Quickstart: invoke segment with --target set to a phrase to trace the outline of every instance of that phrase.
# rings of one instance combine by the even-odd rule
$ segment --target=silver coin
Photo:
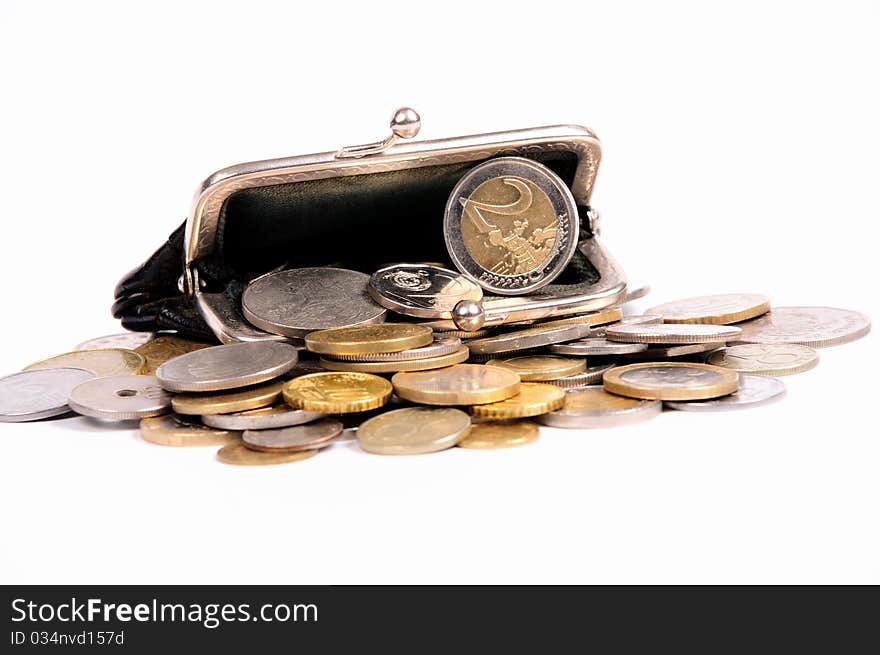
[[[676,345],[655,347],[649,347],[645,350],[628,355],[629,359],[641,360],[664,359],[686,356],[710,352],[724,347],[725,343],[707,343]]]
[[[870,318],[856,311],[827,307],[773,307],[770,312],[759,318],[739,324],[743,332],[735,338],[735,342],[748,343],[793,343],[817,348],[843,344],[860,338],[869,333],[871,326]]]
[[[96,377],[93,372],[77,368],[64,367],[60,368],[24,371],[0,378],[0,422],[19,422],[32,421],[60,415],[69,412],[68,398],[72,389],[81,383]]]
[[[591,329],[588,323],[555,326],[539,326],[505,333],[469,341],[467,345],[471,352],[478,355],[517,351],[560,343],[582,338],[588,335]]]
[[[605,330],[606,338],[612,341],[631,343],[688,344],[725,342],[736,338],[741,332],[739,327],[699,324],[649,324],[647,325],[628,325],[610,326]]]
[[[171,408],[171,395],[160,386],[156,377],[143,375],[129,375],[98,378],[79,383],[70,393],[68,401],[70,408],[80,414],[95,418],[120,421],[152,417],[168,413]]]
[[[665,401],[663,405],[674,410],[695,411],[717,411],[750,408],[766,404],[782,398],[786,391],[785,385],[782,381],[772,377],[739,373],[739,389],[731,394],[718,398],[699,401]]]
[[[357,362],[382,362],[405,361],[438,357],[458,351],[461,347],[461,338],[435,335],[433,343],[426,346],[390,353],[376,353],[341,355],[333,355],[333,359],[342,361]]]
[[[579,230],[579,219],[575,202],[570,190],[558,176],[542,164],[520,157],[503,157],[490,160],[471,169],[455,186],[447,203],[444,216],[444,235],[448,251],[456,267],[484,288],[501,295],[521,295],[544,287],[559,275],[571,259],[576,249]]]
[[[567,343],[552,345],[548,347],[549,351],[556,354],[586,356],[601,356],[637,353],[648,349],[648,345],[640,343],[627,343],[613,342],[603,338],[591,337],[581,339]]]
[[[404,315],[432,319],[451,319],[454,306],[463,300],[480,301],[483,296],[482,289],[472,281],[458,272],[435,266],[419,264],[397,264],[379,270],[370,277],[368,289],[371,297],[382,306]]]
[[[649,294],[651,290],[650,285],[643,281],[639,281],[632,283],[627,283],[625,294],[624,303],[629,302],[643,297]]]
[[[278,429],[262,430],[248,430],[243,433],[242,438],[244,445],[250,449],[268,452],[292,452],[302,450],[308,450],[325,447],[342,434],[343,430],[343,422],[333,418],[324,418],[316,422]]]
[[[606,329],[612,327],[628,325],[658,324],[663,323],[663,317],[656,314],[644,314],[638,315],[625,316],[619,321],[602,326],[595,327],[590,333],[590,337],[600,338],[604,338]]]
[[[76,346],[73,350],[87,350],[117,348],[133,350],[153,339],[156,335],[151,332],[127,332],[94,338],[81,343]]]
[[[242,310],[247,320],[257,327],[266,331],[290,337],[304,337],[312,331],[340,327],[382,322],[386,315],[386,310],[373,301],[367,290],[369,278],[366,274],[351,270],[327,267],[292,269],[266,274],[251,282],[242,294]]]
[[[202,421],[205,425],[219,429],[239,431],[248,430],[262,430],[283,428],[308,423],[325,417],[326,415],[320,413],[297,410],[282,406],[273,407],[228,414],[206,415],[202,417]]]
[[[297,350],[294,346],[279,342],[264,341],[228,344],[206,348],[181,355],[162,364],[157,370],[156,375],[163,387],[169,391],[184,392],[215,391],[242,387],[266,381],[282,375],[295,367],[298,360]]]
[[[615,363],[613,363],[591,366],[584,372],[561,378],[545,381],[548,383],[566,389],[576,389],[601,383],[603,374],[608,370],[614,367]]]
[[[615,427],[637,423],[659,415],[662,410],[662,402],[655,400],[642,400],[627,398],[608,393],[599,385],[570,391],[566,393],[565,405],[561,409],[536,417],[537,421],[548,426],[564,428],[602,428]]]

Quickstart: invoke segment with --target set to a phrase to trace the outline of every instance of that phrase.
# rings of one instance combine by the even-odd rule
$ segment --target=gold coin
[[[492,329],[487,328],[474,331],[467,331],[454,329],[448,330],[436,330],[441,336],[456,337],[465,340],[487,336],[492,333]]]
[[[406,400],[431,405],[475,405],[500,401],[517,394],[520,387],[520,377],[512,371],[498,367],[489,367],[477,364],[458,364],[453,366],[428,371],[395,373],[391,381],[398,396]]]
[[[204,446],[222,446],[240,441],[241,432],[237,431],[220,430],[207,427],[199,423],[174,414],[170,414],[158,417],[142,419],[140,423],[140,433],[144,440],[159,445],[179,447]]]
[[[584,323],[588,324],[592,327],[612,323],[621,320],[623,316],[622,309],[618,307],[610,307],[596,312],[539,322],[541,326],[554,326]]]
[[[767,297],[759,294],[718,294],[688,298],[659,305],[647,310],[646,313],[662,315],[665,323],[699,323],[725,325],[754,318],[770,311],[770,302]]]
[[[458,447],[474,449],[495,449],[515,447],[532,443],[539,438],[539,429],[537,425],[528,421],[494,421],[492,422],[478,423],[473,425],[469,434],[463,440],[458,443]]]
[[[586,359],[582,358],[578,359],[549,355],[537,355],[533,356],[521,356],[502,359],[490,359],[485,365],[502,367],[516,372],[523,381],[537,381],[554,380],[584,372],[586,368]]]
[[[330,355],[342,355],[397,352],[429,345],[433,340],[432,328],[417,324],[393,323],[379,323],[321,330],[309,333],[305,338],[306,348],[313,352]]]
[[[172,406],[175,411],[182,414],[197,415],[203,415],[226,414],[265,407],[272,404],[280,397],[283,381],[277,380],[251,387],[223,393],[183,393],[175,395],[172,399]]]
[[[260,465],[270,465],[296,462],[311,458],[319,452],[315,449],[290,452],[265,452],[248,449],[241,441],[224,446],[217,453],[217,459],[226,464],[251,466]]]
[[[783,343],[772,343],[766,344],[757,343],[735,345],[711,354],[706,363],[738,371],[761,375],[780,376],[796,374],[813,368],[819,363],[819,355],[814,349],[804,345]]]
[[[673,362],[655,362],[634,364],[614,368],[606,372],[603,377],[604,388],[608,392],[628,397],[655,400],[698,400],[719,397],[735,392],[738,387],[738,374],[732,370],[704,364]]]
[[[69,367],[85,369],[91,371],[98,377],[104,377],[126,375],[134,375],[140,373],[146,364],[145,358],[140,354],[132,350],[116,348],[84,350],[66,353],[30,364],[22,370],[30,370]]]
[[[565,392],[562,388],[548,384],[524,382],[520,386],[518,394],[504,400],[490,404],[476,405],[470,408],[471,414],[476,417],[494,419],[510,419],[536,416],[557,410],[563,406],[565,401]]]
[[[154,375],[159,366],[169,360],[180,355],[214,345],[203,342],[195,341],[174,335],[161,335],[133,349],[144,356],[147,362],[141,374],[148,375]]]
[[[285,401],[294,408],[303,410],[328,414],[359,412],[374,409],[383,405],[388,401],[393,391],[392,384],[383,378],[366,373],[356,372],[320,372],[301,376],[284,383],[283,392]]]
[[[410,360],[371,362],[361,362],[343,361],[326,358],[321,358],[320,363],[324,368],[333,371],[354,371],[376,373],[382,373],[404,371],[420,371],[446,367],[463,362],[469,357],[469,351],[467,346],[461,346],[458,350],[448,354],[429,358]]]
[[[445,408],[412,407],[395,410],[381,414],[366,421],[358,429],[356,437],[361,448],[369,453],[389,455],[406,455],[436,452],[456,445],[466,436],[471,428],[471,421],[467,414],[457,409]]]

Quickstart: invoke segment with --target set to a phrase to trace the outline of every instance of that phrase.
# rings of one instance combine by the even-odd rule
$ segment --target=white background
[[[10,372],[92,337],[119,331],[109,312],[114,283],[155,249],[185,216],[195,184],[216,168],[248,160],[321,151],[384,137],[391,109],[409,103],[422,113],[424,139],[570,121],[595,128],[606,153],[593,201],[603,214],[606,243],[633,278],[648,280],[655,290],[642,306],[694,294],[741,291],[766,293],[776,305],[825,304],[878,314],[877,281],[880,20],[873,3],[738,3],[726,10],[699,3],[553,3],[536,3],[280,3],[2,3],[0,10],[0,156],[2,320],[0,370]],[[506,451],[449,451],[431,456],[392,458],[365,455],[353,445],[337,446],[302,464],[251,469],[220,465],[211,449],[166,449],[141,442],[136,431],[105,428],[83,420],[0,426],[0,579],[7,583],[538,583],[880,583],[878,511],[877,345],[872,337],[824,351],[818,369],[786,379],[790,393],[782,403],[746,412],[706,415],[669,413],[636,427],[586,432],[545,430],[537,445]]]

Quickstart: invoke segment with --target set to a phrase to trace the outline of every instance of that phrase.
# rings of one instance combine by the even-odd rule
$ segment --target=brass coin
[[[738,387],[738,377],[735,371],[705,364],[672,362],[656,362],[632,364],[614,368],[606,372],[603,377],[604,388],[608,392],[628,397],[655,400],[698,400],[718,397],[735,392]]]
[[[539,437],[539,427],[534,423],[527,421],[498,421],[493,422],[478,423],[473,425],[470,432],[463,440],[458,443],[458,447],[473,449],[497,449],[515,447],[535,442]]]
[[[735,294],[722,294],[693,297],[666,303],[648,309],[646,313],[662,315],[665,323],[698,323],[724,325],[751,319],[770,311],[770,302],[767,297],[759,294]]]
[[[391,381],[398,396],[406,400],[431,405],[475,405],[500,401],[517,394],[520,387],[520,378],[515,372],[498,367],[489,367],[478,364],[459,364],[429,371],[411,372],[400,372],[394,375]]]
[[[563,406],[565,401],[565,391],[560,387],[548,384],[523,382],[520,386],[519,394],[498,402],[470,407],[471,414],[476,417],[494,419],[510,419],[536,416],[557,410]]]
[[[812,348],[798,344],[778,343],[762,344],[761,343],[735,345],[710,355],[706,363],[742,372],[762,375],[779,376],[790,375],[809,370],[815,367],[819,361],[819,354]]]
[[[456,445],[466,436],[471,428],[471,421],[467,414],[460,410],[451,408],[410,407],[383,413],[366,421],[358,428],[356,436],[361,449],[371,453],[389,455],[401,455],[422,454],[440,451]]]
[[[117,348],[108,348],[106,349],[83,350],[66,353],[30,364],[22,370],[31,370],[67,367],[84,369],[92,372],[98,377],[103,377],[140,374],[146,364],[146,360],[142,355],[132,350]]]
[[[538,355],[534,356],[521,356],[504,359],[491,359],[485,364],[491,366],[499,366],[516,372],[523,381],[548,381],[566,377],[584,372],[586,368],[586,359],[578,359],[549,355]]]
[[[161,335],[133,349],[146,358],[146,365],[140,374],[154,375],[159,366],[169,360],[180,355],[214,345],[209,343],[195,341],[174,335]]]
[[[256,386],[223,393],[184,393],[175,395],[172,400],[172,406],[175,411],[182,414],[203,415],[226,414],[265,407],[272,404],[280,397],[283,381],[276,380]]]
[[[265,452],[250,450],[241,441],[224,446],[217,453],[217,459],[225,464],[251,466],[280,464],[296,462],[311,458],[319,452],[315,449],[290,452]]]
[[[320,420],[306,424],[276,429],[252,430],[246,430],[242,436],[243,444],[249,449],[267,452],[290,452],[323,448],[343,433],[343,425],[341,421],[331,418],[325,418]]]
[[[366,373],[356,372],[320,372],[301,376],[287,382],[282,389],[285,401],[295,409],[331,414],[367,411],[385,405],[393,391],[392,384],[383,378]]]
[[[148,442],[160,445],[177,447],[222,446],[239,442],[242,433],[235,431],[213,429],[196,422],[175,414],[170,414],[158,417],[142,419],[140,423],[140,432],[143,439]]]
[[[462,346],[454,352],[436,357],[422,359],[372,362],[357,362],[336,360],[329,358],[320,358],[320,364],[326,369],[332,371],[354,371],[374,373],[382,373],[404,371],[418,371],[435,369],[449,366],[463,362],[468,359],[469,353],[467,346]]]
[[[409,323],[380,323],[328,329],[309,333],[305,338],[306,348],[313,352],[329,355],[343,355],[398,352],[431,344],[433,340],[433,332],[430,327]]]
[[[436,330],[437,333],[443,336],[456,337],[463,340],[479,338],[490,335],[493,331],[493,329],[485,328],[474,331],[466,331],[454,329],[448,330]]]

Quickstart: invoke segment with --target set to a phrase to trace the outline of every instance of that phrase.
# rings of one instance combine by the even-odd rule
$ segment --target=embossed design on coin
[[[135,351],[118,348],[110,348],[106,349],[83,350],[66,353],[28,365],[24,370],[38,370],[63,367],[84,369],[92,372],[98,377],[135,374],[139,374],[146,364],[145,358]]]
[[[512,419],[536,416],[559,409],[563,406],[565,399],[565,391],[559,387],[544,383],[523,382],[520,386],[518,394],[504,400],[487,404],[474,405],[470,409],[472,416],[491,419]]]
[[[154,334],[150,332],[126,332],[123,333],[108,335],[87,340],[77,345],[73,350],[87,350],[117,348],[133,350],[154,338]]]
[[[164,388],[176,392],[195,391],[215,391],[238,388],[270,380],[294,368],[298,360],[297,349],[291,345],[272,341],[227,344],[201,349],[181,355],[162,364],[157,371],[157,377]]]
[[[321,448],[325,447],[342,434],[344,425],[339,420],[331,418],[324,418],[317,421],[305,424],[276,429],[258,430],[246,430],[242,436],[242,440],[245,446],[251,449],[266,452],[290,452]]]
[[[860,338],[869,333],[871,326],[870,320],[863,314],[850,310],[827,307],[779,307],[771,309],[768,314],[748,322],[741,324],[742,332],[735,340],[739,342],[754,343],[795,343],[816,348],[826,347],[846,343]]]
[[[489,367],[478,364],[458,364],[450,367],[427,371],[397,373],[392,378],[395,392],[402,398],[410,401],[433,405],[469,405],[496,402],[517,394],[520,387],[520,377],[514,372],[498,367]]]
[[[738,337],[741,332],[740,328],[731,326],[699,324],[643,324],[633,325],[625,325],[609,326],[604,330],[607,340],[630,343],[669,344],[688,344],[725,342]]]
[[[311,458],[319,452],[317,449],[288,452],[265,452],[253,450],[245,446],[243,442],[239,441],[225,446],[218,451],[216,456],[219,461],[226,464],[249,466],[270,465],[290,463],[301,461]]]
[[[714,411],[750,408],[766,404],[782,398],[786,391],[784,383],[776,378],[760,375],[741,374],[739,376],[739,387],[736,392],[719,398],[699,401],[668,401],[663,404],[671,409],[689,411]]]
[[[578,222],[577,208],[570,190],[554,173],[544,166],[531,160],[515,157],[503,157],[490,160],[472,169],[459,181],[451,194],[445,210],[444,229],[448,251],[457,268],[488,290],[505,295],[517,295],[538,289],[550,283],[564,268],[571,259],[577,244]]]
[[[146,375],[154,375],[160,365],[173,358],[186,353],[209,347],[214,344],[196,341],[173,335],[160,335],[134,349],[146,359],[146,364],[140,373]]]
[[[79,384],[95,377],[93,372],[82,369],[66,367],[26,371],[17,373],[0,378],[0,422],[21,422],[38,420],[64,414],[69,411],[68,398],[71,390]]]
[[[770,310],[770,301],[766,296],[755,294],[732,293],[734,294],[718,294],[693,297],[666,303],[650,308],[647,313],[660,314],[666,323],[730,324],[760,316]]]
[[[778,343],[768,344],[739,344],[709,355],[707,363],[738,371],[761,375],[781,376],[794,374],[815,368],[819,361],[819,355],[814,349],[800,344]]]
[[[390,411],[369,419],[358,428],[356,437],[361,448],[369,453],[388,455],[403,455],[422,454],[440,451],[456,445],[466,436],[471,428],[471,421],[467,414],[458,409],[441,408],[413,407]]]
[[[663,400],[698,400],[725,395],[736,391],[738,380],[737,373],[730,370],[704,364],[673,362],[631,364],[611,369],[603,375],[604,390],[614,394],[635,398]]]
[[[257,327],[272,333],[290,337],[305,337],[310,331],[380,322],[385,318],[386,310],[374,302],[367,291],[369,275],[355,271],[330,267],[292,269],[266,274],[252,281],[242,294],[242,310],[247,320]]]
[[[474,282],[457,272],[436,266],[415,264],[397,264],[379,270],[370,277],[368,290],[372,298],[382,306],[408,316],[437,319],[450,319],[455,306],[462,300],[480,301],[483,296],[482,289]]]
[[[372,374],[356,372],[319,372],[298,377],[284,384],[283,393],[286,402],[295,409],[331,414],[367,411],[384,405],[391,396],[393,390],[391,382]]]
[[[659,415],[663,409],[659,400],[645,400],[629,398],[609,393],[601,386],[592,386],[572,391],[566,394],[565,403],[561,409],[539,417],[538,421],[545,425],[563,428],[602,428],[622,426],[640,422]]]
[[[197,422],[176,414],[169,414],[161,416],[142,419],[139,426],[141,435],[144,440],[158,445],[181,447],[223,446],[227,444],[236,443],[240,440],[240,432],[215,429],[205,426]]]
[[[458,443],[458,447],[470,449],[495,449],[516,447],[529,444],[539,440],[539,429],[537,425],[529,421],[489,421],[473,425],[468,435]]]
[[[171,407],[171,396],[159,386],[158,380],[153,376],[129,375],[97,378],[83,382],[75,387],[71,392],[68,401],[70,408],[82,415],[100,419],[122,421],[157,416],[168,413]]]

